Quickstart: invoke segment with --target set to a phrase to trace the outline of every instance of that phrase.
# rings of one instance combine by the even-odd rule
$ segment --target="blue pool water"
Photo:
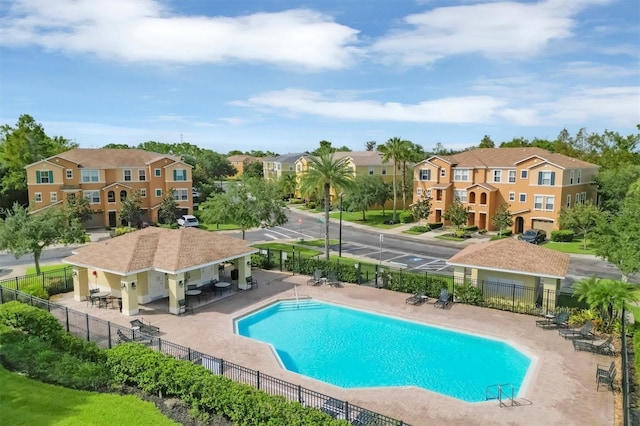
[[[444,329],[312,300],[279,302],[235,321],[237,334],[272,344],[287,370],[346,388],[404,386],[415,386],[470,402],[485,401],[485,387],[495,384],[513,384],[517,396],[531,362],[530,358],[504,342],[464,333]]]

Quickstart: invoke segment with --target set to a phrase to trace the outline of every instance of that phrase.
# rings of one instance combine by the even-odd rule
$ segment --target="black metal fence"
[[[11,288],[0,286],[0,305],[15,300],[46,310],[58,319],[68,332],[82,339],[95,342],[98,346],[107,349],[125,341],[139,341],[156,350],[176,358],[190,361],[202,365],[216,375],[222,375],[234,381],[247,384],[271,395],[278,395],[293,401],[297,401],[306,406],[322,410],[334,416],[352,421],[367,418],[371,425],[388,426],[410,426],[409,424],[329,396],[217,357],[209,355],[158,337],[144,336],[135,330],[112,323],[66,307]]]
[[[41,289],[50,295],[73,291],[73,271],[71,266],[61,268],[44,272],[40,274],[32,274],[16,277],[0,280],[0,286],[17,290],[25,290],[33,288]]]
[[[636,408],[632,408],[631,393],[631,378],[632,360],[630,363],[630,353],[634,355],[633,348],[629,348],[626,324],[626,313],[623,306],[622,316],[621,345],[621,367],[622,371],[621,388],[621,392],[623,400],[623,422],[624,426],[634,426],[640,424],[640,411]]]

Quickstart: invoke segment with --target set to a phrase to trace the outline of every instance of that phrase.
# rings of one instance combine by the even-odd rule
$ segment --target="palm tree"
[[[280,179],[280,184],[284,195],[289,199],[293,197],[295,193],[297,186],[297,180],[295,174],[284,174]]]
[[[309,168],[303,173],[301,183],[301,191],[304,193],[313,193],[316,189],[321,188],[323,193],[324,203],[325,245],[325,259],[329,261],[329,222],[330,200],[330,190],[332,186],[337,191],[351,188],[353,181],[353,170],[349,167],[347,158],[334,159],[334,154],[328,150],[321,150],[316,157],[309,157]]]
[[[383,145],[378,147],[378,151],[382,153],[382,163],[388,163],[393,160],[393,179],[392,183],[393,187],[393,215],[392,219],[394,223],[397,221],[397,186],[396,182],[397,172],[397,166],[403,155],[406,145],[404,141],[398,137],[392,137]]]
[[[592,277],[580,280],[574,284],[574,294],[578,296],[579,301],[585,300],[591,309],[598,311],[604,323],[605,331],[610,332],[613,327],[613,323],[620,313],[623,307],[631,302],[638,301],[636,287],[630,284],[620,281],[608,279],[600,279]]]

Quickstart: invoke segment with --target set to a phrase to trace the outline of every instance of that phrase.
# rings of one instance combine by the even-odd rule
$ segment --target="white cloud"
[[[590,4],[604,3],[609,0],[547,0],[534,3],[514,2],[499,2],[436,8],[427,12],[406,16],[404,21],[408,29],[399,29],[380,39],[373,46],[373,50],[382,55],[382,60],[389,63],[399,63],[405,66],[426,65],[446,56],[478,53],[488,57],[509,58],[520,58],[532,56],[546,47],[552,40],[569,38],[576,23],[573,18],[579,11]]]
[[[601,79],[624,77],[638,75],[638,71],[637,67],[631,68],[621,66],[598,63],[586,61],[578,61],[561,64],[558,64],[558,72],[561,74],[565,74],[571,76],[585,78],[593,78],[595,77]]]
[[[350,65],[361,52],[356,46],[358,31],[335,22],[329,16],[307,9],[288,10],[276,13],[258,13],[236,17],[180,16],[154,0],[22,0],[14,3],[0,22],[0,45],[13,46],[37,45],[53,51],[60,51],[72,54],[93,54],[102,58],[128,62],[144,62],[170,64],[215,63],[234,61],[265,63],[310,70],[341,69]]]

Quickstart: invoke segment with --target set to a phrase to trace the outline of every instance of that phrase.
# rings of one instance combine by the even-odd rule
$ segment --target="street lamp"
[[[342,220],[343,200],[343,193],[339,194],[340,201],[339,224],[339,257],[341,257],[342,247]]]

